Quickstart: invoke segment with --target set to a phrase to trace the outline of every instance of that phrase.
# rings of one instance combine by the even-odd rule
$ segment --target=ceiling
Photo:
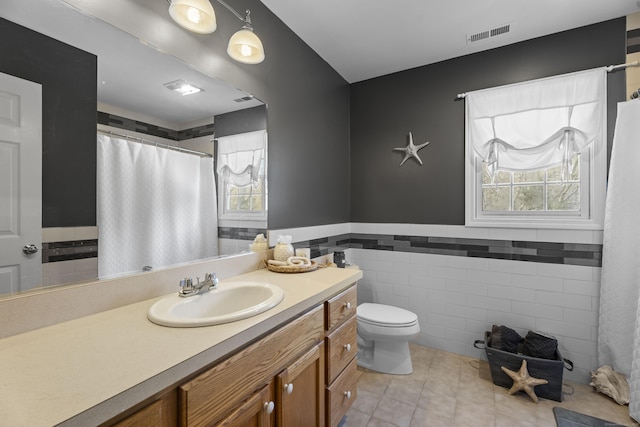
[[[515,0],[401,0],[391,1],[369,0],[327,0],[317,1],[261,0],[264,4],[342,76],[350,83],[356,82],[481,51],[623,16],[640,11],[639,1],[634,0],[537,0],[533,1]],[[510,32],[472,42],[467,41],[468,36],[508,25]],[[254,29],[259,36],[260,23],[254,21]]]
[[[453,0],[436,2],[432,0],[399,0],[385,3],[379,0],[317,1],[260,0],[344,78],[352,83],[432,63],[634,13],[640,11],[639,0],[537,0],[531,3],[520,0]],[[99,80],[98,95],[101,102],[129,111],[142,112],[171,124],[177,129],[185,128],[197,121],[210,120],[211,115],[261,104],[258,99],[239,106],[234,100],[248,95],[218,80],[206,77],[172,57],[149,48],[127,34],[97,20],[81,14],[60,0],[40,0],[36,9],[30,2],[22,0],[2,0],[0,16],[97,55]],[[181,97],[163,88],[161,84],[182,78],[204,88],[205,92],[192,97]],[[509,24],[509,32],[473,42],[467,42],[468,36]],[[260,35],[260,22],[254,19],[255,32]],[[213,95],[227,92],[225,96]]]

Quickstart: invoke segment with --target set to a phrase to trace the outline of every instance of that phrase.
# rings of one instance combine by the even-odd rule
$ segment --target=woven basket
[[[302,273],[317,270],[318,266],[317,262],[312,260],[310,265],[301,266],[295,265],[280,266],[269,264],[266,260],[265,263],[267,268],[271,271],[279,273]]]

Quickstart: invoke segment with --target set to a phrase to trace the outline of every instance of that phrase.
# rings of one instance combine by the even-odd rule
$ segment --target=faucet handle
[[[206,273],[205,277],[205,281],[211,281],[210,289],[211,289],[215,288],[219,281],[215,272],[210,272],[212,273]]]
[[[180,282],[179,286],[180,290],[187,290],[191,288],[192,288],[193,282],[191,278],[183,278],[185,279],[181,279]]]

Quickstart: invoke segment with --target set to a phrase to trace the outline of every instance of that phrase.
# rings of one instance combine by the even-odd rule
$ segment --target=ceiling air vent
[[[253,99],[252,95],[239,98],[233,100],[237,103],[239,103],[249,101]]]
[[[507,24],[492,29],[486,30],[469,35],[466,36],[467,44],[476,42],[509,33],[511,28],[512,24]]]

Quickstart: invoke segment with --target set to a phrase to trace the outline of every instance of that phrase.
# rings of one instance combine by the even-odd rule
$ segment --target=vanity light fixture
[[[264,48],[261,41],[253,31],[251,24],[250,14],[250,10],[246,10],[246,17],[244,20],[244,26],[231,37],[228,44],[227,52],[231,58],[239,62],[250,64],[256,64],[262,62],[265,58]]]
[[[208,34],[214,32],[217,26],[216,22],[215,13],[209,0],[166,0],[170,3],[169,12],[172,19],[181,26],[191,31],[202,34]],[[223,0],[216,0],[238,18],[245,25],[231,37],[228,44],[227,52],[231,58],[239,62],[250,64],[257,64],[262,62],[265,58],[264,48],[261,41],[253,31],[250,16],[250,10],[246,9],[246,14],[244,18]]]
[[[185,29],[201,34],[209,34],[214,32],[217,27],[216,19],[214,10],[209,0],[170,0],[169,13],[174,21]]]
[[[183,96],[190,95],[203,91],[203,89],[197,87],[183,80],[179,79],[165,84],[163,85],[168,89],[177,92]]]

